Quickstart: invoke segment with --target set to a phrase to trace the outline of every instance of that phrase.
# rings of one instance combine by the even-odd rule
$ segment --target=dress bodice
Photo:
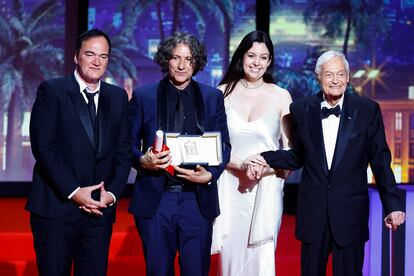
[[[231,105],[231,100],[227,97],[225,100],[225,107],[227,116],[227,120],[232,150],[231,154],[237,156],[242,159],[246,158],[249,155],[269,150],[275,150],[279,148],[279,140],[281,135],[280,124],[280,115],[277,111],[270,108],[265,109],[259,118],[250,122],[243,119]]]

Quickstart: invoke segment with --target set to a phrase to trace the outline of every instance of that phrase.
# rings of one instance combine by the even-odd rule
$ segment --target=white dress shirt
[[[85,82],[81,79],[76,69],[74,72],[74,74],[75,78],[80,88],[80,92],[84,99],[87,104],[89,102],[86,96],[83,92],[86,88],[87,93],[94,93],[99,91],[100,89],[101,82],[99,79],[97,87],[93,90],[89,88]],[[99,93],[97,93],[94,97],[96,112],[97,112],[98,105],[99,99]]]
[[[101,82],[99,79],[97,87],[93,90],[89,88],[86,84],[80,77],[76,69],[74,72],[74,76],[78,84],[79,84],[80,90],[79,90],[87,105],[88,103],[88,99],[84,93],[83,92],[86,88],[87,93],[94,93],[99,91],[100,89]],[[97,113],[99,98],[99,93],[97,93],[94,98],[96,110]],[[74,195],[80,188],[81,187],[77,187],[68,197],[68,199],[71,199]],[[116,202],[116,198],[114,194],[112,192],[106,191],[111,194],[114,200],[115,201],[109,205],[111,206]]]
[[[341,114],[338,118],[334,115],[330,115],[329,117],[322,119],[322,127],[324,144],[328,168],[330,171],[331,167],[335,149],[338,132]],[[331,106],[325,101],[321,102],[321,109],[324,107],[333,108],[339,105],[342,112],[343,100],[343,95],[340,100],[335,106]]]

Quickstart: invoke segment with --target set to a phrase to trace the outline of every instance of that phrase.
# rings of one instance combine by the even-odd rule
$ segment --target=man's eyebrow
[[[95,52],[90,50],[86,50],[85,53],[88,54],[92,54],[102,56],[109,56],[109,53],[103,53],[99,54]]]
[[[340,70],[335,72],[333,71],[328,70],[324,70],[324,73],[334,73],[345,72],[345,70],[343,69]]]

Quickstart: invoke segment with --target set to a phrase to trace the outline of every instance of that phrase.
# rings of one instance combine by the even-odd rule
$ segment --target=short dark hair
[[[109,36],[104,32],[98,29],[94,28],[94,29],[89,30],[79,35],[76,41],[75,49],[76,51],[76,56],[80,55],[79,54],[79,52],[83,42],[90,39],[90,38],[99,37],[103,37],[106,39],[109,46],[109,53],[107,54],[110,54],[111,50],[111,42]]]
[[[165,39],[159,43],[157,51],[154,57],[154,61],[161,66],[163,72],[168,72],[169,61],[172,57],[172,52],[175,47],[179,44],[183,44],[187,45],[190,49],[192,55],[194,67],[193,76],[195,76],[198,71],[202,71],[207,63],[207,56],[206,51],[204,47],[197,38],[191,35],[180,32],[176,32],[171,36]]]
[[[273,44],[270,38],[266,33],[262,31],[257,30],[249,33],[244,37],[235,51],[233,55],[229,66],[224,76],[219,85],[227,84],[224,93],[224,97],[228,96],[234,89],[238,81],[243,78],[244,74],[243,67],[243,59],[246,52],[252,47],[254,42],[265,43],[266,46],[269,52],[270,63],[266,71],[263,76],[264,82],[269,83],[273,83],[273,79],[272,72],[274,57],[274,49]]]

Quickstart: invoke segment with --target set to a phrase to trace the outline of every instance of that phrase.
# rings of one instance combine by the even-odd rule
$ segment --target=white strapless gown
[[[231,276],[257,276],[261,275],[270,276],[275,275],[275,252],[278,232],[280,227],[283,208],[283,193],[284,179],[279,178],[274,174],[263,177],[259,182],[252,182],[243,175],[235,175],[234,171],[225,170],[218,181],[218,189],[221,214],[214,222],[213,233],[212,253],[221,253],[218,270],[218,275]],[[258,153],[269,150],[275,150],[279,148],[279,140],[281,135],[280,122],[280,116],[276,111],[266,110],[257,120],[250,122],[243,120],[231,106],[227,97],[225,103],[229,131],[232,148],[231,154],[243,159],[252,154]]]

